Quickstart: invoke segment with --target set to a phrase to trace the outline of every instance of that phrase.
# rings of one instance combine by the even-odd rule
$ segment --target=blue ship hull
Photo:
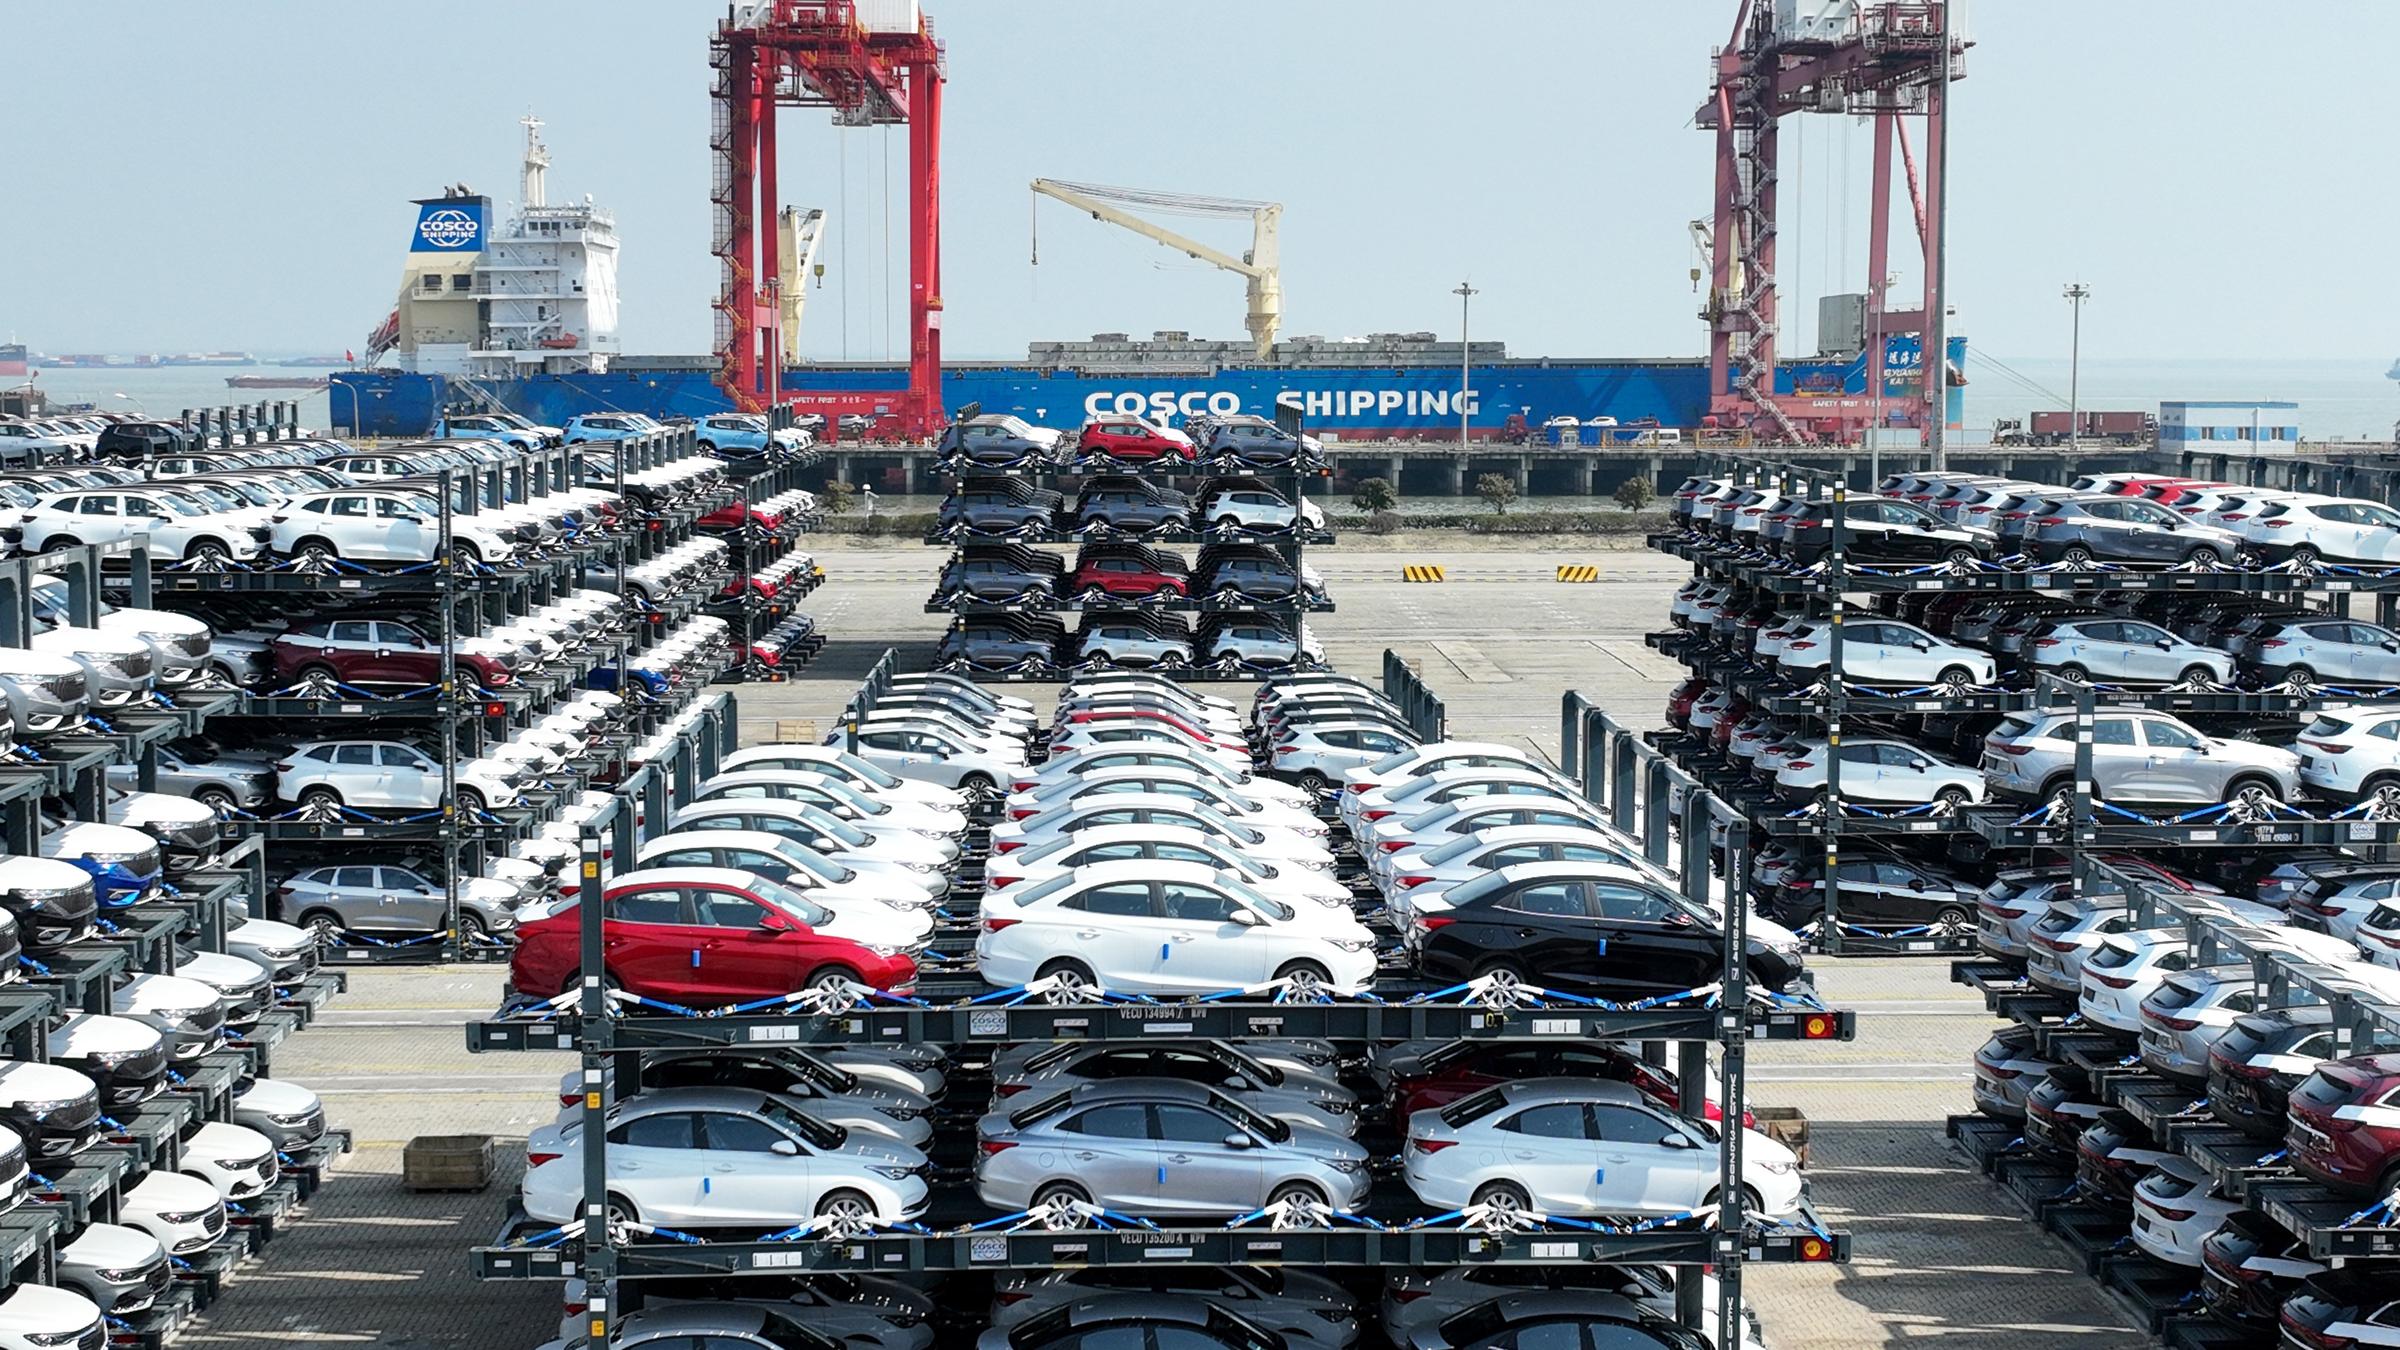
[[[1160,416],[1245,413],[1273,416],[1278,405],[1296,407],[1311,432],[1348,439],[1455,437],[1461,421],[1461,372],[1444,366],[1226,368],[1211,374],[1091,374],[1070,368],[993,363],[951,366],[944,371],[941,405],[950,411],[978,403],[984,413],[1012,413],[1039,424],[1072,429],[1090,416],[1134,412]],[[1512,413],[1536,427],[1554,415],[1686,428],[1699,426],[1708,409],[1707,369],[1700,361],[1508,360],[1472,366],[1466,378],[1465,418],[1473,434],[1497,433]],[[635,411],[658,417],[696,417],[731,406],[703,368],[643,366],[633,357],[600,374],[544,375],[483,385],[516,412],[549,426],[588,412]],[[335,373],[329,397],[332,422],[366,436],[428,435],[448,394],[444,377],[390,372]],[[902,367],[809,367],[787,373],[786,388],[855,393],[901,388],[907,376]],[[1781,393],[1864,394],[1863,360],[1799,363],[1778,366]],[[1901,398],[1915,375],[1914,340],[1894,341],[1887,397]],[[1953,365],[1963,362],[1964,340],[1953,339]],[[1959,416],[1956,390],[1952,392],[1951,419]]]

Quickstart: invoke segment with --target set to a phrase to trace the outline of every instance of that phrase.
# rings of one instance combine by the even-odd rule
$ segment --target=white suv
[[[305,807],[333,806],[370,809],[423,811],[438,808],[442,790],[442,768],[433,757],[404,741],[367,739],[321,741],[299,745],[276,761],[278,797]],[[475,812],[514,804],[530,771],[506,762],[487,758],[459,760],[455,769],[458,805],[462,811]]]
[[[1208,497],[1200,513],[1203,527],[1232,529],[1251,532],[1284,533],[1296,529],[1294,504],[1279,493],[1261,486],[1234,486],[1220,489]],[[1304,497],[1297,504],[1297,522],[1311,529],[1323,529],[1325,522],[1322,512]]]
[[[305,494],[269,516],[269,543],[275,552],[322,567],[337,559],[373,562],[431,562],[440,546],[440,505],[433,497],[405,490],[365,488]],[[451,520],[455,551],[463,562],[500,563],[512,557],[516,547],[506,533],[460,512]]]
[[[252,561],[264,554],[265,513],[256,511],[213,512],[187,496],[161,488],[77,491],[50,496],[24,514],[22,548],[28,552],[45,552],[87,543],[108,543],[147,535],[151,548],[190,562]]]

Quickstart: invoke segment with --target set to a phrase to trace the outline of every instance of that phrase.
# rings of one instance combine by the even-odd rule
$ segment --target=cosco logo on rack
[[[1193,416],[1204,412],[1214,416],[1229,416],[1242,412],[1241,397],[1229,391],[1162,391],[1146,394],[1136,391],[1095,392],[1084,400],[1084,410],[1090,418],[1109,415],[1130,416],[1154,415],[1162,418],[1173,415]]]
[[[428,244],[437,248],[454,249],[475,243],[480,231],[480,223],[474,216],[457,209],[446,208],[428,212],[420,223],[420,235]]]

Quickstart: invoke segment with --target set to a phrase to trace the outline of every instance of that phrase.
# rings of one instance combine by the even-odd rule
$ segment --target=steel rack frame
[[[1050,1268],[1086,1264],[1306,1262],[1333,1265],[1640,1260],[1711,1266],[1717,1277],[1717,1313],[1725,1350],[1740,1346],[1743,1261],[1846,1260],[1850,1244],[1806,1210],[1797,1225],[1757,1229],[1741,1212],[1741,1132],[1724,1131],[1718,1159],[1719,1191],[1730,1199],[1713,1214],[1622,1225],[1546,1220],[1532,1230],[1499,1231],[1457,1216],[1292,1216],[1206,1228],[1108,1224],[1057,1232],[1017,1215],[978,1223],[962,1210],[940,1229],[820,1231],[810,1224],[757,1241],[627,1240],[607,1220],[606,1082],[638,1092],[642,1051],[710,1046],[1125,1039],[1311,1035],[1378,1041],[1435,1036],[1534,1040],[1561,1037],[1639,1038],[1656,1063],[1676,1044],[1684,1114],[1704,1112],[1710,1044],[1718,1049],[1723,1114],[1737,1120],[1744,1100],[1746,1045],[1755,1038],[1830,1039],[1853,1034],[1852,1016],[1805,999],[1754,998],[1748,984],[1742,907],[1729,909],[1722,972],[1712,989],[1623,1007],[1582,999],[1483,1008],[1457,990],[1389,989],[1391,996],[1323,1002],[1242,997],[1061,1003],[957,980],[947,1007],[924,979],[916,997],[876,999],[852,1007],[809,1007],[798,994],[781,1009],[703,1010],[692,1016],[620,1014],[601,979],[586,973],[570,994],[468,1027],[470,1050],[571,1050],[582,1056],[582,1200],[577,1221],[547,1232],[514,1215],[496,1242],[471,1253],[472,1269],[484,1279],[585,1278],[592,1293],[587,1331],[594,1350],[606,1350],[628,1281],[837,1270]],[[615,809],[587,823],[582,838],[581,969],[603,968],[602,865],[607,850],[635,848],[638,819],[663,820],[666,812],[633,805],[661,788],[644,776],[619,788]],[[1746,862],[1747,819],[1689,782],[1683,805],[1687,851],[1681,884],[1705,903],[1710,883],[1705,843],[1715,821],[1731,834],[1727,865],[1737,882]],[[891,682],[893,661],[887,652],[842,715],[852,732]],[[1678,1286],[1679,1321],[1701,1325],[1703,1283],[1689,1279]],[[1438,700],[1417,683],[1416,711],[1438,721]],[[1646,847],[1663,859],[1670,846],[1663,816]],[[1395,687],[1414,676],[1386,665]],[[1597,801],[1598,785],[1586,777],[1583,791]]]

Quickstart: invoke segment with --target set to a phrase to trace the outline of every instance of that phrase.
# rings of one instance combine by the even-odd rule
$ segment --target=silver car
[[[1209,1085],[1261,1115],[1345,1135],[1355,1135],[1361,1122],[1357,1094],[1333,1081],[1289,1073],[1251,1057],[1225,1042],[1202,1041],[1155,1045],[1116,1043],[1062,1044],[1029,1059],[1006,1079],[995,1075],[995,1095],[1000,1101],[1024,1093],[1039,1095],[1088,1083],[1155,1078]]]
[[[2206,736],[2172,716],[2156,712],[2110,711],[2094,717],[2091,759],[2095,792],[2111,802],[2184,804],[2238,802],[2254,805],[2292,799],[2299,793],[2299,757],[2291,751],[2254,742]],[[2074,775],[2076,720],[2074,714],[2048,712],[2010,715],[1985,738],[1982,770],[1994,794],[2033,799],[2051,798],[2070,790]]]
[[[128,1317],[149,1309],[173,1282],[167,1253],[159,1241],[145,1231],[113,1223],[90,1223],[74,1241],[59,1250],[57,1285],[91,1300],[106,1316]]]
[[[161,747],[157,754],[156,791],[188,798],[224,816],[239,811],[257,813],[272,801],[275,777],[271,768],[246,760],[207,761],[188,757],[172,747]],[[138,785],[138,769],[132,765],[113,765],[105,771],[112,787],[131,790]]]
[[[2272,679],[2301,685],[2324,684],[2379,686],[2400,685],[2400,633],[2372,624],[2336,618],[2266,624],[2245,644],[2244,655]]]
[[[2191,643],[2156,625],[2136,620],[2109,618],[2080,618],[2054,624],[2031,642],[2024,652],[2031,665],[2077,683],[2087,680],[2227,684],[2234,678],[2234,660],[2225,652]]]
[[[433,877],[403,865],[358,865],[317,867],[292,876],[276,889],[276,910],[286,922],[314,930],[329,941],[343,932],[420,934],[445,931],[449,925],[448,890]],[[517,926],[518,891],[506,883],[480,877],[458,878],[460,936],[508,933]]]
[[[985,1203],[1009,1212],[1059,1200],[1084,1201],[1121,1213],[1153,1216],[1249,1214],[1273,1202],[1306,1199],[1351,1212],[1363,1206],[1371,1188],[1368,1150],[1343,1135],[1262,1116],[1234,1098],[1202,1084],[1160,1079],[1135,1079],[1090,1085],[1046,1095],[1011,1112],[992,1112],[978,1121],[977,1189]]]

